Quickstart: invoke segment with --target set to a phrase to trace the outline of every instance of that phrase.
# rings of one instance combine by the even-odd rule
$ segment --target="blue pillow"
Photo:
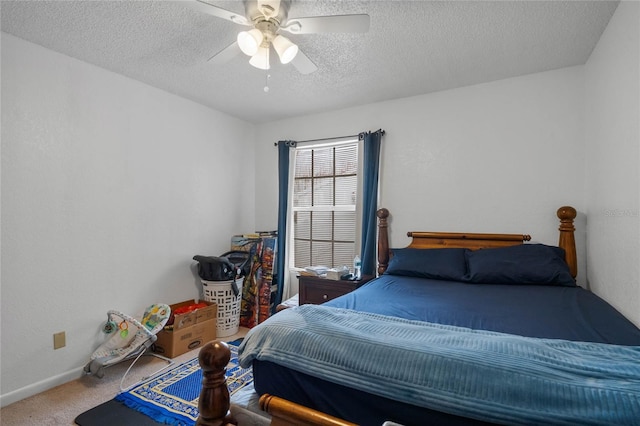
[[[565,261],[565,251],[558,247],[539,244],[524,244],[500,248],[480,249],[466,252],[467,267],[468,271],[463,280],[471,283],[549,285],[575,286],[576,284]]]
[[[392,249],[393,255],[384,274],[446,280],[461,281],[466,273],[466,266],[465,253],[468,249],[460,248],[428,249],[422,249],[405,248],[401,249]]]

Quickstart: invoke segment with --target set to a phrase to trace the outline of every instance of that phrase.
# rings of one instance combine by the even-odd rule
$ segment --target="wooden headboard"
[[[428,232],[408,232],[407,236],[413,238],[407,248],[429,249],[438,248],[468,248],[473,250],[483,248],[493,248],[517,245],[531,240],[531,236],[524,234],[498,234],[476,233]],[[557,209],[557,215],[560,220],[560,232],[558,246],[565,250],[565,260],[573,277],[577,276],[577,261],[574,232],[575,228],[573,223],[577,213],[573,207],[564,206]],[[388,222],[389,212],[386,208],[382,208],[377,211],[378,223],[378,275],[383,274],[388,265],[391,253],[389,248],[388,231]]]

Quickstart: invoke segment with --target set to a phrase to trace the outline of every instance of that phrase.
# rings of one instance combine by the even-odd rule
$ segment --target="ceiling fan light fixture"
[[[290,62],[295,58],[297,54],[299,49],[297,45],[293,43],[287,38],[281,35],[277,35],[273,40],[272,43],[279,57],[282,64],[286,64]]]
[[[255,55],[252,56],[249,62],[251,65],[259,69],[267,70],[270,69],[269,58],[269,47],[260,47]]]
[[[264,36],[260,30],[256,28],[249,31],[243,31],[238,34],[237,39],[238,45],[243,53],[249,56],[254,56],[258,51],[263,41]]]

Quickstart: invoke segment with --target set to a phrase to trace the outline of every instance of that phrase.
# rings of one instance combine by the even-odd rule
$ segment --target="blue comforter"
[[[305,305],[283,311],[251,330],[240,347],[239,360],[242,367],[248,367],[254,359],[273,362],[310,375],[388,398],[439,411],[490,422],[514,424],[617,424],[640,425],[640,347],[578,342],[555,339],[540,339],[397,318],[325,306]]]
[[[640,346],[640,330],[610,305],[593,293],[579,287],[531,285],[482,285],[390,275],[383,275],[352,292],[325,303],[324,305],[428,322],[534,337],[634,346]]]

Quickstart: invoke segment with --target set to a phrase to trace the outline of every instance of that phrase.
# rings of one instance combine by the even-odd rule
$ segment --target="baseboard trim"
[[[32,396],[68,382],[80,378],[84,374],[83,367],[79,367],[36,383],[31,384],[19,389],[0,395],[0,407],[4,407],[10,404]]]

